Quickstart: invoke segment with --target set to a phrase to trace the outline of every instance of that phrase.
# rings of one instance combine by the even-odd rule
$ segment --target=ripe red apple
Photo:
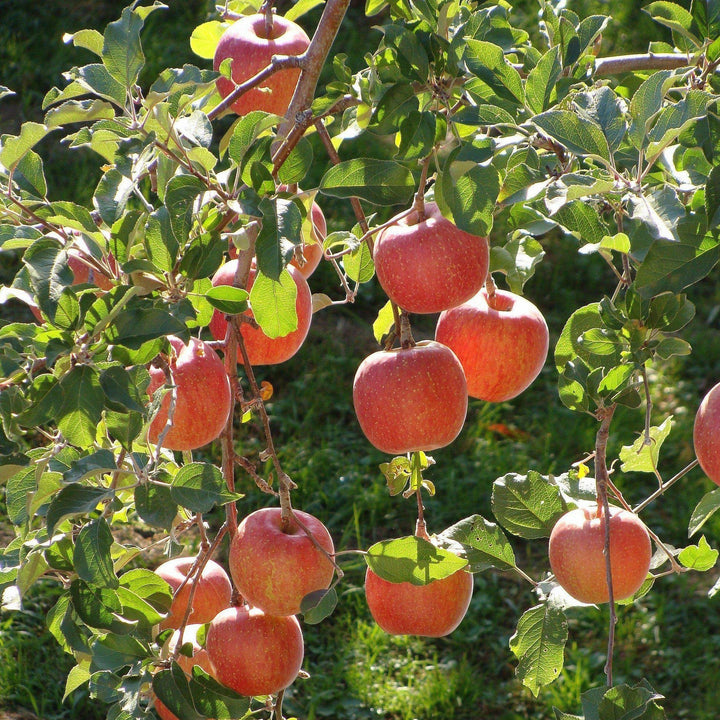
[[[491,298],[484,288],[467,302],[440,313],[434,338],[454,351],[462,365],[466,376],[469,396],[497,403],[515,397],[527,388],[538,375],[546,360],[549,343],[548,327],[542,315],[535,305],[526,299],[513,293],[498,289]]]
[[[231,543],[229,559],[230,572],[236,587],[249,604],[262,610],[269,615],[284,616],[299,613],[302,599],[311,592],[328,588],[332,579],[334,568],[327,556],[316,546],[300,526],[293,522],[283,528],[281,508],[276,507],[256,510],[242,520]],[[294,510],[295,514],[311,533],[320,546],[329,554],[334,554],[334,545],[331,536],[323,524],[315,517],[302,511]]]
[[[312,317],[312,295],[306,280],[296,268],[289,264],[288,269],[297,287],[296,311],[298,319],[298,328],[287,335],[271,339],[259,328],[254,328],[246,323],[240,323],[240,329],[252,365],[266,365],[282,363],[290,358],[299,350],[307,335]],[[237,260],[230,260],[218,269],[212,279],[213,286],[233,284],[237,267]],[[215,309],[209,328],[215,339],[223,340],[226,334],[227,324],[224,314]],[[247,289],[251,289],[256,273],[254,266],[250,272]],[[238,362],[243,363],[243,357],[238,350]],[[252,317],[250,308],[245,314]]]
[[[605,516],[594,506],[574,509],[561,517],[554,526],[549,541],[549,561],[557,581],[572,597],[581,602],[592,604],[608,602],[609,598],[604,550],[605,542]],[[640,589],[648,574],[652,553],[651,541],[647,529],[638,516],[623,509],[610,507],[610,553],[614,600],[621,600],[632,596]]]
[[[450,348],[433,341],[422,341],[411,347],[374,352],[363,361],[356,372],[353,388],[353,403],[360,426],[370,442],[381,451],[395,455],[420,450],[427,451],[446,446],[456,438],[463,426],[467,409],[467,386],[461,364]]]
[[[479,291],[486,279],[489,263],[488,239],[472,235],[459,229],[443,216],[435,203],[428,201],[425,205],[425,218],[420,222],[416,211],[384,229],[378,235],[374,250],[374,262],[379,283],[390,299],[409,313],[436,313],[455,306],[469,299]]]
[[[273,616],[263,613],[260,609],[240,606],[229,608],[221,612],[211,622],[207,631],[206,648],[214,670],[214,676],[223,684],[243,695],[250,696],[266,695],[278,692],[291,684],[297,676],[302,666],[304,651],[303,636],[296,616]]]
[[[174,353],[168,360],[176,388],[176,400],[172,427],[164,438],[163,446],[172,450],[191,450],[202,446],[217,438],[225,427],[230,412],[231,392],[229,381],[222,361],[214,350],[197,338],[191,338],[187,346],[179,337],[168,336]],[[149,430],[149,442],[156,443],[167,422],[171,398],[169,392],[163,399],[160,409],[151,423]],[[167,382],[162,368],[151,366],[149,370],[151,380],[147,390],[150,395]]]
[[[216,561],[208,560],[201,573],[193,598],[193,603],[188,622],[195,624],[207,623],[221,611],[231,606],[232,585],[226,572]],[[194,575],[179,589],[195,563],[195,557],[177,557],[164,562],[154,572],[169,584],[175,594],[167,616],[160,625],[160,629],[171,628],[178,628],[181,624],[186,610],[191,589],[194,579]]]
[[[366,572],[365,590],[368,606],[374,619],[385,632],[398,635],[415,635],[431,637],[441,637],[447,635],[457,628],[465,615],[471,600],[473,589],[473,575],[464,570],[460,570],[445,578],[433,581],[423,586],[416,586],[407,582],[395,583],[382,579],[368,567]]]
[[[206,650],[198,643],[197,634],[202,624],[186,625],[184,630],[182,644],[192,643],[192,657],[180,653],[177,658],[177,662],[187,675],[191,674],[193,666],[198,665],[209,674],[214,676],[214,671]],[[176,630],[161,651],[161,658],[166,659],[172,656],[179,641],[179,630]],[[161,720],[178,720],[176,715],[169,710],[159,699],[155,697],[154,707]]]
[[[696,414],[693,433],[694,449],[701,468],[714,483],[720,485],[720,384],[716,384],[704,397]]]
[[[218,70],[223,60],[232,57],[231,80],[223,77],[217,79],[217,89],[224,99],[240,84],[250,79],[270,64],[274,55],[298,56],[303,54],[311,42],[302,28],[295,23],[277,15],[273,17],[272,33],[268,34],[264,14],[259,13],[242,17],[230,26],[221,37],[215,51],[213,69]],[[299,67],[279,70],[262,83],[239,97],[230,108],[237,114],[242,116],[253,110],[260,110],[284,116],[289,105],[300,75]]]

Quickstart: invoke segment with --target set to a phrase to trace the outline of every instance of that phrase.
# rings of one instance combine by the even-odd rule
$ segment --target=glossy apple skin
[[[311,592],[328,588],[332,580],[334,569],[329,559],[313,543],[304,531],[295,522],[283,530],[281,508],[273,507],[256,510],[242,520],[230,545],[229,566],[234,585],[249,604],[262,610],[269,615],[284,616],[299,613],[302,599]],[[333,540],[324,525],[315,517],[302,511],[294,510],[295,514],[313,535],[322,548],[329,554],[334,554]]]
[[[374,247],[374,260],[378,281],[390,299],[409,313],[436,313],[463,303],[479,291],[486,279],[489,263],[488,239],[472,235],[459,229],[443,216],[435,203],[428,201],[425,205],[425,219],[417,223],[417,212],[402,218],[379,233]]]
[[[188,623],[197,624],[207,623],[221,611],[230,606],[232,591],[230,579],[224,569],[215,561],[209,560],[204,567],[193,598],[193,606],[188,619]],[[160,625],[160,629],[179,628],[186,610],[192,584],[192,578],[178,591],[195,562],[195,557],[177,557],[164,562],[154,572],[169,584],[175,594],[167,616]]]
[[[605,538],[605,520],[598,513],[597,506],[574,509],[561,517],[552,530],[549,542],[549,561],[557,581],[569,595],[581,602],[591,604],[604,603],[609,601],[604,550]],[[610,550],[614,600],[621,600],[632,596],[640,589],[648,574],[652,553],[651,541],[646,527],[636,515],[625,510],[610,507]]]
[[[197,640],[197,634],[202,625],[198,624],[186,625],[183,635],[183,644],[192,643],[192,657],[180,653],[177,658],[177,662],[186,674],[190,675],[194,666],[198,665],[210,675],[214,673],[209,657],[205,648],[201,647]],[[159,699],[155,698],[154,708],[161,720],[178,720],[177,716],[168,709]],[[174,652],[179,639],[179,630],[176,630],[161,652],[161,658],[168,659]]]
[[[220,39],[215,52],[213,63],[214,70],[218,70],[223,59],[233,58],[231,73],[233,82],[223,76],[217,80],[217,89],[224,99],[239,85],[251,78],[271,64],[273,55],[301,55],[308,48],[310,41],[306,33],[295,23],[280,16],[274,15],[272,37],[267,37],[264,14],[259,13],[240,18],[227,29]],[[258,86],[241,95],[230,108],[238,115],[244,115],[253,110],[265,111],[283,116],[288,108],[300,75],[300,68],[292,68],[278,71]]]
[[[373,617],[379,626],[388,634],[434,637],[446,636],[456,629],[464,617],[471,601],[473,589],[473,575],[464,570],[460,570],[443,579],[433,581],[423,586],[416,586],[407,582],[395,583],[382,579],[368,567],[365,579],[365,590],[368,606]]]
[[[536,306],[526,299],[511,292],[498,289],[491,300],[484,288],[465,303],[441,313],[436,327],[435,340],[451,348],[458,358],[466,374],[468,394],[472,397],[492,402],[499,402],[516,397],[531,384],[540,372],[546,360],[549,346],[549,333],[545,319]]]
[[[260,609],[240,606],[226,609],[216,616],[209,625],[206,641],[206,648],[214,670],[214,676],[223,684],[243,695],[254,696],[276,693],[287,687],[295,680],[302,666],[304,651],[303,635],[296,616],[273,616],[263,613]]]
[[[714,483],[720,485],[720,384],[716,384],[703,398],[695,417],[693,433],[693,440],[695,452],[701,468]]]
[[[312,317],[312,295],[306,280],[294,266],[288,265],[288,269],[297,287],[296,311],[298,319],[298,326],[296,330],[282,337],[270,338],[259,328],[254,328],[246,323],[241,323],[240,328],[251,365],[270,365],[284,362],[293,356],[301,347],[308,333]],[[238,262],[235,258],[224,264],[216,272],[212,279],[213,286],[233,284]],[[216,340],[225,340],[227,324],[224,314],[215,310],[209,326],[211,333]],[[249,274],[247,290],[251,289],[257,271],[253,267]],[[242,354],[238,350],[238,362],[243,363]],[[252,317],[250,308],[245,314]]]
[[[218,437],[227,423],[231,406],[231,391],[229,381],[222,361],[214,350],[197,338],[192,338],[186,346],[180,338],[169,335],[168,339],[175,353],[168,360],[176,386],[176,402],[172,427],[164,438],[163,447],[173,450],[191,450],[205,445]],[[149,427],[149,441],[156,444],[167,422],[171,396],[168,392],[164,397],[160,409]],[[163,369],[151,366],[149,370],[151,380],[148,389],[149,395],[166,383]]]
[[[372,445],[386,453],[396,455],[420,450],[427,451],[446,446],[456,438],[462,428],[467,410],[467,386],[461,364],[452,351],[442,344],[432,341],[422,341],[410,348],[376,352],[364,359],[356,373],[353,386],[353,403],[361,428]]]

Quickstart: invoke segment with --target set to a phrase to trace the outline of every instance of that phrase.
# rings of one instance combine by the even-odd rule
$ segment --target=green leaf
[[[152,526],[170,530],[176,517],[178,509],[177,504],[173,499],[170,488],[153,484],[142,484],[137,487],[134,494],[137,513],[144,522]]]
[[[162,206],[149,215],[145,227],[144,243],[148,258],[160,272],[173,272],[179,248],[179,243],[174,234],[170,215],[166,206]]]
[[[340,198],[358,197],[371,203],[384,206],[388,205],[409,203],[414,193],[414,182],[412,174],[409,169],[393,161],[364,158],[359,158],[339,163],[328,170],[321,180],[319,188],[321,192],[327,195]]]
[[[568,626],[566,616],[562,611],[547,604],[534,607],[524,613],[519,620],[516,633],[510,638],[510,649],[520,661],[516,673],[520,680],[536,697],[542,687],[551,683],[558,677],[562,669],[564,660],[564,649],[568,636]]]
[[[62,700],[64,702],[73,692],[89,682],[91,675],[89,668],[90,664],[90,660],[85,660],[74,666],[70,671],[66,679],[65,688]]]
[[[201,58],[212,60],[214,56],[216,48],[220,38],[227,28],[225,24],[216,20],[199,24],[193,31],[190,38],[190,46],[192,51]]]
[[[9,135],[2,135],[0,138],[0,164],[9,170],[13,170],[27,153],[51,131],[51,128],[39,123],[33,122],[26,122],[22,124],[19,135],[15,136]]]
[[[283,183],[287,184],[298,183],[302,181],[310,169],[313,161],[314,154],[312,145],[307,138],[302,137],[280,168],[278,172],[278,179]]]
[[[23,256],[23,261],[27,269],[31,285],[41,310],[50,317],[54,317],[60,298],[65,289],[72,284],[74,276],[67,264],[67,253],[54,240],[42,238],[30,246]]]
[[[52,537],[55,527],[64,519],[72,516],[89,514],[95,511],[100,503],[113,497],[115,492],[111,489],[94,487],[88,487],[77,484],[73,484],[62,488],[50,503],[46,518],[48,535]]]
[[[94,196],[94,203],[104,222],[111,226],[121,217],[134,188],[134,182],[120,173],[115,167],[111,167],[105,173],[98,184]]]
[[[525,95],[520,74],[506,59],[502,49],[493,43],[479,40],[470,39],[466,41],[463,60],[469,71],[480,81],[474,85],[472,90],[474,94],[479,94],[491,103],[494,99],[501,106],[523,105],[525,101]]]
[[[689,90],[680,101],[661,110],[648,134],[649,144],[647,150],[648,158],[654,158],[665,148],[675,141],[686,128],[699,119],[706,116],[708,105],[714,100],[708,93],[698,90]]]
[[[714,567],[720,553],[716,550],[710,547],[704,535],[700,537],[698,545],[685,547],[677,556],[678,561],[685,567],[701,572],[706,572]]]
[[[119,584],[114,572],[110,551],[114,541],[113,537],[107,522],[104,518],[99,518],[84,526],[80,531],[75,542],[73,557],[73,563],[78,576],[90,585],[109,588],[117,588]]]
[[[261,201],[260,208],[263,214],[262,227],[256,241],[256,253],[258,266],[261,274],[274,281],[278,281],[284,268],[292,259],[296,246],[302,242],[302,214],[299,208],[292,200],[281,198],[276,198],[272,200],[266,198]]]
[[[608,232],[607,226],[594,208],[586,202],[581,200],[576,200],[563,205],[558,208],[553,218],[563,230],[570,233],[583,243],[601,244],[603,238],[607,236]]]
[[[205,296],[211,305],[223,313],[233,315],[241,313],[247,310],[249,294],[246,290],[228,285],[221,285],[209,288],[206,292]]]
[[[550,482],[548,478],[530,470],[527,475],[509,473],[497,479],[493,484],[492,499],[492,510],[499,523],[510,532],[526,539],[535,539],[549,536],[556,521],[566,510],[558,487]]]
[[[403,160],[425,158],[432,150],[435,144],[436,120],[434,113],[428,111],[420,112],[413,111],[401,122],[399,130],[399,143],[396,158]]]
[[[173,479],[171,489],[171,496],[174,502],[197,513],[207,513],[217,505],[221,505],[243,498],[242,494],[232,492],[228,490],[220,470],[211,464],[195,462],[185,465],[181,468]]]
[[[531,236],[516,231],[512,237],[503,247],[493,246],[490,251],[490,272],[503,272],[506,276],[507,281],[511,291],[521,295],[525,284],[534,274],[536,265],[540,263],[545,255],[540,243]]]
[[[389,87],[378,102],[371,118],[370,125],[373,131],[382,134],[388,134],[396,132],[404,121],[410,117],[412,113],[418,114],[419,102],[417,95],[412,86],[405,82],[401,82]]]
[[[635,288],[643,298],[649,298],[663,291],[679,292],[702,279],[712,270],[720,258],[720,242],[711,234],[694,234],[690,232],[681,232],[679,242],[661,238],[653,242],[637,272],[635,283]]]
[[[466,560],[423,539],[415,536],[377,542],[368,549],[365,559],[369,567],[379,576],[388,581],[398,583],[406,581],[418,587],[449,576],[467,566]]]
[[[168,182],[165,193],[165,205],[169,214],[173,234],[178,245],[183,247],[188,241],[193,223],[193,207],[197,196],[205,190],[205,185],[198,177],[190,175],[179,175],[174,177]]]
[[[665,720],[665,714],[661,707],[656,704],[657,700],[662,700],[663,696],[654,691],[645,679],[636,685],[631,687],[625,684],[616,686],[604,692],[597,707],[596,714],[597,720]],[[590,707],[590,697],[586,700],[585,696],[590,693],[583,693],[583,709],[588,703]],[[592,720],[592,716],[586,711],[586,720]],[[596,689],[598,695],[602,689]]]
[[[507,538],[498,525],[488,521],[480,515],[474,515],[460,521],[444,531],[440,537],[461,544],[464,548],[466,557],[472,572],[481,572],[490,568],[496,568],[500,570],[508,570],[516,567],[514,552]]]
[[[525,96],[527,104],[533,114],[539,114],[548,108],[552,97],[556,90],[555,86],[563,71],[560,56],[560,47],[556,46],[545,53],[534,68],[528,74],[525,89]]]
[[[254,317],[266,335],[271,338],[282,337],[296,330],[298,326],[296,303],[298,289],[289,271],[285,268],[280,275],[278,280],[273,280],[259,272],[254,279],[250,294],[250,303]]]
[[[304,622],[312,625],[317,624],[331,615],[337,604],[337,594],[334,588],[316,591],[304,597],[301,602],[300,611],[303,615]]]
[[[598,125],[586,118],[581,118],[577,113],[565,110],[550,110],[539,115],[535,116],[532,120],[543,132],[560,143],[573,153],[581,157],[590,157],[601,160],[605,164],[610,162],[610,150],[607,139]]]
[[[629,108],[632,121],[629,132],[630,139],[634,146],[639,149],[644,147],[648,142],[647,137],[652,118],[661,110],[666,93],[676,80],[676,74],[670,70],[660,70],[649,76],[639,87],[631,99]]]
[[[657,357],[665,360],[675,356],[686,356],[692,353],[692,346],[686,341],[680,338],[674,337],[664,337],[655,348],[655,353]]]
[[[369,281],[375,275],[375,268],[373,259],[367,243],[362,243],[358,248],[343,257],[342,262],[343,268],[350,279],[356,282],[364,283]]]
[[[42,158],[35,151],[29,150],[17,164],[13,177],[14,183],[23,190],[39,197],[45,197],[47,193],[47,182],[45,178]]]
[[[106,400],[125,409],[138,412],[144,412],[146,400],[145,390],[149,382],[149,374],[142,368],[133,368],[129,371],[123,366],[119,364],[114,364],[102,370],[99,379],[101,387],[106,396]]]
[[[137,661],[149,658],[151,653],[148,647],[130,635],[119,635],[109,633],[98,638],[91,646],[93,658],[93,667],[97,669],[115,671],[127,666],[134,665]]]
[[[136,84],[145,59],[141,46],[140,33],[144,23],[143,19],[130,8],[124,8],[120,19],[109,24],[105,29],[102,56],[103,63],[112,77],[126,88],[130,88]]]
[[[161,613],[165,613],[169,610],[172,600],[172,591],[168,584],[153,571],[142,568],[133,568],[119,577],[120,586],[127,589]]]
[[[495,206],[500,190],[500,178],[495,166],[470,163],[457,159],[464,148],[460,147],[451,153],[438,177],[435,187],[435,198],[442,213],[461,230],[477,236],[487,237],[492,229]]]
[[[115,457],[111,450],[102,449],[80,458],[71,464],[70,468],[63,473],[63,481],[65,484],[78,482],[92,476],[104,474],[116,470],[117,468]]]
[[[689,524],[688,531],[688,537],[691,537],[701,529],[706,522],[720,507],[720,487],[708,493],[702,498],[693,511]]]
[[[198,713],[193,703],[188,680],[184,672],[174,661],[170,669],[160,671],[153,676],[152,684],[153,692],[168,708],[173,714],[185,720],[204,720],[203,716]]]
[[[392,307],[392,303],[389,299],[380,310],[373,324],[373,334],[378,344],[381,344],[383,337],[389,333],[394,325],[395,321]]]
[[[708,176],[705,187],[705,208],[708,227],[710,230],[717,229],[720,225],[720,164],[713,168]]]
[[[694,46],[699,48],[702,44],[700,40],[691,31],[693,24],[693,18],[690,12],[678,4],[664,0],[659,0],[641,8],[646,12],[657,22],[665,26],[678,33],[689,40]]]
[[[94,442],[99,424],[101,420],[104,403],[104,394],[101,387],[98,373],[96,368],[85,365],[77,365],[65,376],[60,380],[59,387],[62,394],[62,399],[57,411],[57,419],[58,427],[68,441],[73,444],[83,447],[89,446]]]

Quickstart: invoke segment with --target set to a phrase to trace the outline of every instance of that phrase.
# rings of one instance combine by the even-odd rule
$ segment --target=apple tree
[[[0,251],[22,253],[21,268],[1,299],[26,302],[38,320],[0,326],[1,474],[16,538],[2,551],[3,604],[17,607],[39,578],[56,578],[63,592],[47,619],[48,629],[77,661],[67,680],[67,693],[83,685],[109,708],[107,718],[236,718],[251,713],[282,718],[282,696],[302,666],[302,627],[322,621],[335,608],[343,563],[321,522],[293,507],[293,472],[278,459],[266,404],[273,389],[257,381],[255,366],[283,362],[301,347],[313,315],[353,302],[363,284],[378,282],[388,297],[372,326],[379,348],[359,368],[353,395],[359,422],[369,441],[389,455],[381,469],[391,494],[417,504],[417,532],[365,548],[368,604],[379,625],[391,633],[446,635],[463,619],[472,593],[472,572],[513,571],[528,583],[528,605],[509,644],[521,682],[534,694],[561,674],[570,613],[581,602],[608,602],[606,684],[583,695],[583,718],[663,718],[662,698],[647,680],[633,687],[613,683],[615,605],[648,593],[664,574],[711,570],[719,555],[702,536],[686,548],[669,547],[639,516],[697,463],[666,479],[659,453],[673,423],[651,424],[653,364],[692,351],[679,332],[694,319],[693,291],[720,260],[720,120],[717,115],[720,15],[716,0],[693,0],[691,10],[663,0],[646,7],[669,41],[653,43],[647,55],[604,57],[602,38],[611,18],[586,16],[541,0],[536,27],[522,27],[509,3],[479,4],[465,0],[366,0],[367,23],[380,22],[379,44],[357,72],[334,44],[350,0],[326,0],[318,23],[306,36],[294,22],[319,3],[303,0],[289,8],[232,0],[192,33],[195,62],[164,70],[143,88],[143,25],[165,6],[134,3],[105,28],[76,31],[67,41],[94,54],[95,62],[68,70],[43,101],[44,118],[0,139]],[[607,267],[607,293],[570,314],[552,353],[561,404],[598,421],[595,446],[559,477],[512,467],[492,485],[492,521],[465,507],[453,526],[429,532],[422,498],[443,490],[424,477],[432,449],[450,444],[462,428],[469,396],[493,403],[525,391],[545,363],[549,338],[542,314],[522,293],[544,255],[543,238],[554,231],[576,238],[579,262],[593,254]],[[95,152],[102,173],[89,206],[51,198],[38,145],[46,137]],[[140,522],[162,531],[176,546],[193,537],[200,549],[179,580],[150,569],[120,529]],[[275,498],[276,514],[254,533],[237,518],[238,473]],[[718,401],[709,396],[698,419],[698,456],[704,470],[718,484]],[[226,609],[205,615],[206,571],[229,538],[231,587]],[[637,431],[615,460],[606,451],[615,411],[622,406],[636,411]],[[551,540],[550,561],[540,573],[519,567],[514,542]],[[621,470],[653,473],[660,486],[649,498],[636,498],[610,470],[617,459]],[[311,295],[306,278],[317,261],[330,263],[337,276],[336,295]],[[245,456],[234,434],[241,423],[257,423],[265,448],[256,456]],[[436,340],[414,341],[411,315],[441,313]],[[348,220],[326,232],[322,198],[347,200]],[[706,495],[689,521],[692,536],[719,507],[717,492]],[[349,157],[346,142],[361,137],[372,140],[373,157]],[[267,578],[276,571],[299,582],[291,601]],[[225,521],[211,534],[205,517],[220,506]],[[171,626],[164,622],[183,591],[185,599]],[[556,717],[577,720],[576,708],[560,708]],[[234,670],[218,658],[238,651]],[[266,669],[255,645],[274,660]]]

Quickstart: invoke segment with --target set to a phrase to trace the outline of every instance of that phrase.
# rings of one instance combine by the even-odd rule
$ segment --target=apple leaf
[[[170,668],[166,670],[162,670],[154,675],[152,682],[153,692],[173,714],[186,720],[204,720],[204,716],[198,713],[193,702],[189,682],[186,675],[177,663],[173,662]]]
[[[529,539],[548,537],[556,521],[566,510],[559,488],[546,477],[534,471],[530,471],[527,475],[511,473],[497,479],[493,484],[492,499],[493,512],[499,523],[507,530],[517,536]]]
[[[333,197],[344,198],[358,197],[374,204],[383,206],[409,203],[415,190],[413,176],[409,169],[396,162],[369,158],[357,158],[352,160],[341,162],[328,170],[321,180],[319,188],[322,193]]]
[[[342,262],[343,268],[350,279],[356,282],[364,283],[369,281],[375,275],[375,268],[371,252],[367,244],[363,243],[357,248],[343,257]]]
[[[331,615],[337,604],[337,594],[334,588],[326,590],[319,590],[309,594],[302,599],[300,607],[300,611],[303,615],[304,622],[308,624],[317,624]]]
[[[462,545],[472,572],[481,572],[490,568],[496,568],[500,570],[508,570],[516,567],[514,552],[506,536],[498,525],[488,521],[480,515],[473,515],[455,524],[441,533],[440,538],[448,540]]]
[[[143,568],[133,568],[119,577],[119,586],[127,589],[148,603],[156,610],[162,613],[166,613],[171,605],[173,593],[167,582],[161,578],[153,571]]]
[[[664,697],[657,693],[645,679],[635,686],[619,685],[604,691],[600,688],[593,689],[591,696],[586,699],[587,692],[583,694],[583,707],[587,720],[592,720],[593,716],[601,720],[665,720],[665,711],[656,703]],[[599,695],[599,703],[595,704],[593,698],[596,702]]]
[[[671,431],[673,422],[671,415],[659,426],[650,428],[650,442],[646,445],[644,432],[631,446],[623,446],[618,456],[622,462],[621,472],[641,472],[656,473],[657,471],[660,448]]]
[[[706,572],[714,567],[720,553],[716,550],[710,547],[704,535],[700,537],[698,545],[685,547],[677,556],[678,561],[685,567],[701,572]]]
[[[720,487],[708,493],[702,498],[693,511],[688,528],[688,537],[690,537],[700,530],[708,519],[720,508]]]
[[[189,688],[195,708],[205,717],[224,718],[238,718],[245,717],[250,705],[250,699],[237,693],[229,688],[221,684],[198,665],[192,667],[192,676],[189,682]]]
[[[52,130],[49,127],[35,122],[26,122],[22,124],[19,136],[3,135],[0,139],[0,163],[9,170],[14,169],[24,156]]]
[[[192,51],[201,58],[212,60],[214,56],[216,48],[220,38],[227,28],[226,24],[216,20],[199,24],[193,31],[190,38],[190,46]]]
[[[205,296],[210,304],[221,312],[226,314],[233,315],[244,312],[248,306],[247,302],[249,294],[246,290],[229,285],[218,285],[208,289]]]
[[[242,498],[244,494],[232,492],[228,490],[220,470],[216,467],[208,463],[195,462],[184,465],[173,478],[171,489],[171,496],[174,502],[195,512],[202,513],[209,512],[216,505],[222,505]]]
[[[568,625],[566,616],[562,611],[548,604],[543,604],[534,607],[524,613],[519,620],[516,632],[509,640],[510,649],[518,659],[517,675],[523,684],[537,697],[540,688],[553,682],[560,674],[564,661],[564,649],[568,636]]]
[[[298,326],[298,322],[296,306],[297,287],[289,271],[285,269],[280,275],[278,280],[273,280],[259,271],[255,278],[250,294],[250,302],[254,317],[266,335],[270,338],[282,337],[296,330]]]
[[[395,323],[395,319],[392,307],[392,303],[389,299],[386,304],[380,309],[372,327],[374,336],[377,342],[381,344],[383,339],[391,330]]]
[[[424,539],[414,536],[378,542],[369,548],[365,557],[368,566],[379,576],[388,581],[397,583],[408,582],[417,586],[425,585],[435,580],[442,579],[467,566],[467,561],[451,552],[436,546]]]
[[[121,634],[127,634],[134,629],[135,623],[124,619],[120,616],[122,606],[115,589],[92,586],[80,579],[74,579],[70,587],[70,594],[73,607],[82,621],[94,628],[111,631]]]
[[[511,291],[517,294],[521,294],[525,283],[534,275],[536,266],[545,257],[545,252],[539,242],[529,235],[516,231],[511,238],[503,247],[493,246],[490,252],[490,272],[504,272]]]
[[[110,553],[114,540],[107,521],[101,517],[84,526],[80,531],[75,542],[73,557],[73,565],[79,577],[90,585],[109,588],[117,588],[119,584],[113,568],[113,561]]]
[[[88,487],[77,484],[71,484],[60,489],[51,502],[48,509],[46,518],[48,534],[52,538],[54,529],[61,520],[71,516],[87,514],[95,510],[100,502],[112,498],[115,492],[111,489],[98,487]]]
[[[532,121],[543,132],[563,145],[571,152],[581,157],[586,156],[600,160],[604,164],[609,164],[610,158],[610,147],[601,127],[587,117],[580,117],[577,112],[566,110],[550,110],[534,117]]]
[[[260,208],[263,214],[262,227],[256,241],[256,251],[258,267],[261,273],[272,280],[277,281],[280,277],[284,267],[292,259],[296,246],[302,242],[302,226],[303,220],[301,211],[293,201],[283,198],[277,198],[273,200],[263,199],[260,204]]]

